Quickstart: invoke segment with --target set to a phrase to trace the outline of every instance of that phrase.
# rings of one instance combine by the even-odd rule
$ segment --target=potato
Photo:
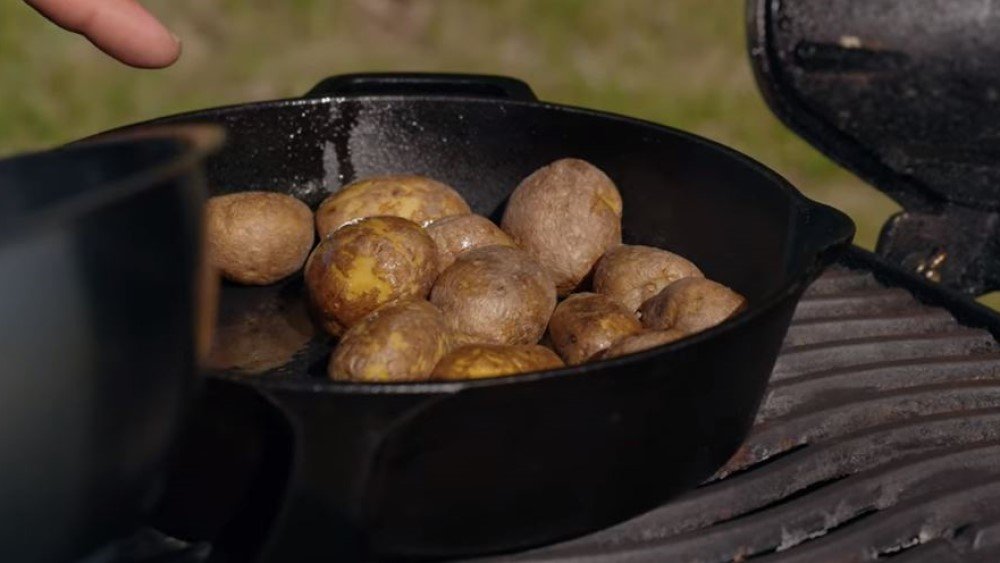
[[[377,308],[392,301],[411,298],[425,298],[437,274],[436,248],[433,241],[418,224],[398,217],[370,217],[338,230],[321,242],[310,256],[305,268],[305,280],[314,312],[324,329],[331,334],[338,335]]]
[[[373,312],[346,332],[331,356],[328,371],[329,378],[338,381],[367,382],[403,382],[422,381],[429,378],[433,369],[452,347],[451,334],[440,311],[426,300],[410,300],[387,305]]]
[[[314,240],[312,212],[307,205],[289,195],[269,192],[242,192],[210,198],[206,205],[206,242],[211,262],[227,280],[248,285],[267,285],[278,281],[298,271],[311,250]]]
[[[647,300],[675,281],[687,277],[703,277],[702,273],[693,263],[678,255],[661,249],[638,245],[621,245],[613,248],[604,254],[595,267],[593,281],[594,291],[605,295],[621,303],[630,311],[634,313]]]
[[[430,300],[441,309],[453,330],[490,344],[536,344],[543,333],[556,303],[556,294],[554,284],[545,271],[523,251],[505,246],[490,246],[466,252],[439,276],[431,292]]]
[[[620,304],[603,295],[594,293],[579,293],[568,297],[556,307],[549,323],[548,332],[559,355],[570,365],[582,364],[597,353],[611,346],[621,339],[641,331],[642,326],[633,313],[627,310]]]
[[[610,248],[621,243],[621,226],[622,200],[614,183],[600,170],[587,162],[576,159],[563,159],[545,166],[524,179],[511,195],[501,222],[501,228],[511,236],[516,243],[550,272],[560,296],[570,294],[586,278],[599,258]]]
[[[241,311],[234,317],[221,319],[215,331],[213,345],[207,363],[209,368],[217,370],[234,370],[250,375],[259,374],[286,365],[295,354],[306,348],[315,333],[303,298],[291,299],[275,298],[261,302],[250,308]]]
[[[590,359],[594,361],[619,357],[671,343],[687,336],[684,332],[674,329],[666,330],[647,330],[624,338],[608,348],[600,352]]]
[[[640,307],[640,316],[645,327],[656,329],[674,329],[687,334],[697,333],[710,328],[730,318],[745,308],[747,302],[742,296],[725,286],[705,278],[689,277],[675,282],[647,301]]]
[[[435,367],[431,377],[440,380],[453,380],[478,379],[560,368],[564,366],[563,362],[553,351],[538,345],[496,345],[480,344],[460,347],[445,356]]]
[[[395,216],[410,220],[424,226],[437,219],[453,215],[467,214],[471,212],[467,203],[453,188],[429,178],[411,175],[391,175],[368,178],[352,183],[326,198],[317,209],[316,216],[317,231],[321,238],[326,236],[347,224],[366,217],[377,216]]]
[[[495,245],[515,247],[513,240],[488,219],[482,216],[473,214],[467,214],[447,217],[433,221],[426,228],[427,232],[436,243],[438,252],[438,264],[441,272],[451,265],[458,256],[467,251],[482,247]]]

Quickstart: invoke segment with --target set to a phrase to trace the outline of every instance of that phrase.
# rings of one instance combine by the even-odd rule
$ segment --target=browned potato
[[[441,272],[451,265],[458,256],[467,251],[482,247],[495,245],[515,247],[514,243],[508,235],[501,230],[488,219],[482,216],[473,214],[467,214],[447,217],[433,221],[426,228],[427,232],[436,243],[438,251],[438,264]]]
[[[249,375],[260,374],[287,364],[295,354],[305,349],[315,332],[307,311],[304,299],[300,297],[293,299],[277,298],[264,301],[229,318],[221,318],[214,334],[213,346],[207,362],[209,368],[217,370],[235,370]]]
[[[742,296],[725,286],[705,278],[690,277],[679,280],[668,286],[658,294],[645,302],[640,309],[640,315],[643,323],[646,327],[654,329],[675,329],[686,334],[697,333],[712,327],[728,319],[745,308],[747,302]]]
[[[434,243],[419,225],[399,217],[371,217],[339,229],[320,243],[309,258],[305,268],[305,280],[314,312],[326,331],[334,335],[338,335],[377,308],[392,301],[411,298],[424,298],[432,286],[437,273],[436,249]]]
[[[502,246],[490,246],[466,252],[440,275],[431,292],[431,301],[441,309],[453,330],[489,344],[536,344],[542,335],[556,303],[555,287],[546,272],[522,250]]]
[[[451,187],[426,177],[411,175],[391,175],[365,179],[352,183],[326,198],[317,209],[316,216],[317,229],[321,239],[344,225],[365,217],[378,216],[397,216],[425,226],[430,222],[443,217],[471,213],[470,208],[461,196]]]
[[[659,293],[663,288],[680,279],[687,277],[703,277],[702,273],[693,263],[678,255],[661,249],[638,245],[620,245],[606,252],[595,267],[593,281],[594,291],[605,295],[621,303],[631,312],[636,312],[643,302]]]
[[[584,280],[600,257],[610,248],[621,243],[621,226],[622,200],[614,183],[600,170],[587,162],[576,159],[563,159],[545,166],[524,179],[511,195],[501,222],[502,229],[510,235],[516,243],[551,273],[559,295],[568,295]]]
[[[435,366],[452,347],[451,334],[440,311],[426,300],[411,300],[387,305],[373,312],[346,332],[331,356],[328,371],[329,378],[339,381],[370,382],[403,382],[422,381],[428,379]]]
[[[206,207],[206,240],[210,261],[226,279],[242,284],[255,285],[271,284],[296,272],[301,268],[312,247],[314,240],[312,211],[303,203],[290,195],[268,192],[243,192],[209,198]]]
[[[553,351],[538,345],[494,345],[480,344],[460,347],[444,357],[435,368],[432,375],[432,379],[449,380],[478,379],[559,368],[564,366],[563,362]]]
[[[623,338],[641,331],[642,326],[633,313],[627,310],[620,304],[603,295],[594,293],[578,293],[570,296],[557,306],[549,323],[548,332],[556,349],[564,360],[571,365],[583,363],[599,352],[608,348]]]
[[[627,355],[660,346],[679,340],[688,335],[676,329],[666,330],[649,330],[626,337],[608,348],[595,355],[591,360],[609,359]]]

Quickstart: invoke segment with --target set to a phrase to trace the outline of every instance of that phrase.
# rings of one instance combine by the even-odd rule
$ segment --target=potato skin
[[[316,213],[317,231],[321,239],[348,223],[370,216],[395,216],[410,220],[424,227],[433,220],[453,215],[467,214],[472,211],[462,197],[450,186],[426,177],[411,175],[388,175],[369,178],[354,182],[326,198],[320,205]]]
[[[312,212],[306,204],[287,194],[254,191],[211,197],[206,204],[206,237],[209,259],[226,280],[248,285],[267,285],[278,281],[298,271],[309,254],[314,241]]]
[[[556,307],[549,323],[548,333],[558,353],[568,364],[573,365],[584,363],[593,356],[624,338],[642,331],[642,326],[633,313],[627,310],[620,304],[603,295],[594,293],[578,293],[568,297]]]
[[[541,338],[556,303],[556,294],[553,282],[544,270],[523,251],[505,246],[490,246],[466,252],[439,276],[431,292],[430,300],[442,310],[449,325],[456,332],[464,334],[483,343],[498,344],[535,344]]]
[[[399,217],[371,217],[339,229],[320,243],[309,258],[305,268],[305,280],[314,314],[327,332],[337,336],[377,308],[392,301],[413,298],[424,298],[432,286],[437,273],[436,250],[434,243],[419,225]]]
[[[592,359],[593,361],[620,357],[667,344],[681,339],[688,335],[683,332],[675,329],[666,330],[648,330],[623,338],[610,347],[596,354]]]
[[[498,227],[485,217],[473,214],[465,214],[446,217],[431,222],[426,228],[427,232],[435,242],[438,250],[438,260],[439,270],[443,271],[453,263],[457,257],[467,251],[482,247],[495,245],[512,247],[516,246],[512,239]]]
[[[594,291],[605,295],[621,303],[631,312],[636,312],[643,303],[677,280],[687,277],[705,277],[696,265],[684,258],[668,251],[648,246],[634,245],[621,245],[611,249],[605,253],[595,267],[593,281]]]
[[[587,162],[577,159],[562,159],[554,162],[538,170],[523,180],[510,196],[500,227],[511,236],[516,243],[551,273],[559,295],[567,295],[580,285],[600,257],[610,248],[621,243],[621,225],[622,201],[616,186],[606,174]]]
[[[692,334],[706,330],[725,321],[744,309],[746,305],[745,298],[724,285],[705,278],[690,277],[681,279],[668,286],[658,294],[645,302],[640,309],[640,316],[645,327],[653,329],[674,329],[687,334]]]
[[[560,368],[565,366],[559,356],[547,348],[537,345],[499,345],[479,344],[464,346],[456,349],[447,355],[438,363],[433,372],[432,378],[438,380],[456,380],[479,379]]]
[[[412,300],[387,305],[373,312],[347,331],[332,354],[328,368],[328,376],[335,381],[368,382],[410,382],[427,380],[438,362],[452,348],[451,333],[440,311],[426,300]]]

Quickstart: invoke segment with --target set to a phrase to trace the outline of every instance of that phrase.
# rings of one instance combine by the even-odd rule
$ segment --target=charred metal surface
[[[907,210],[887,225],[879,245],[879,253],[910,271],[953,289],[978,294],[1000,287],[1000,262],[996,242],[1000,237],[1000,78],[995,62],[1000,58],[1000,42],[994,32],[1000,25],[1000,10],[992,0],[750,0],[749,5],[749,47],[758,85],[773,112],[806,140],[899,202]]]
[[[919,302],[905,289],[884,287],[868,272],[837,267],[820,278],[807,292],[798,309],[751,438],[719,473],[697,490],[648,513],[595,534],[528,552],[494,559],[504,561],[747,561],[871,561],[891,556],[902,561],[993,561],[1000,553],[1000,346],[987,331],[961,326],[948,311]]]
[[[490,559],[496,561],[697,562],[774,561],[786,562],[895,560],[907,562],[1000,561],[1000,347],[988,331],[961,326],[948,310],[918,302],[906,289],[883,287],[870,272],[839,267],[829,271],[808,290],[798,309],[751,437],[725,467],[701,487],[676,500],[630,520],[593,534],[527,552]],[[172,540],[144,534],[127,546],[135,556],[93,560],[136,563],[205,561],[205,546],[183,546]]]
[[[982,212],[953,206],[946,211],[939,213],[906,212],[895,215],[883,228],[877,251],[889,260],[926,279],[973,294],[981,294],[1000,286],[1000,212]]]

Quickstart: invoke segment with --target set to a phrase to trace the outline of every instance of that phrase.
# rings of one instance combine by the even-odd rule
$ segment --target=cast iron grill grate
[[[794,562],[891,560],[902,562],[1000,561],[1000,346],[988,331],[964,327],[945,309],[922,304],[904,289],[882,286],[869,271],[838,266],[827,271],[807,292],[797,310],[750,439],[719,473],[695,491],[635,519],[581,538],[521,553],[487,560],[524,562],[563,561],[693,562],[766,561]],[[146,531],[105,561],[205,562],[208,547],[181,544]]]
[[[589,536],[495,560],[512,561],[814,561],[837,560],[867,561],[891,558],[896,561],[1000,560],[1000,346],[988,331],[962,327],[947,310],[919,303],[907,290],[882,286],[870,272],[839,267],[829,270],[807,291],[796,313],[753,432],[744,446],[714,478],[690,494],[637,518]]]

